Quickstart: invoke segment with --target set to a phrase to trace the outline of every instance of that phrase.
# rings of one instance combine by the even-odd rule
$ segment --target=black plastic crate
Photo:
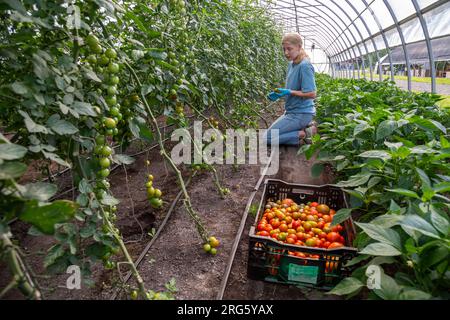
[[[256,235],[255,231],[258,223],[264,213],[264,208],[268,199],[281,200],[288,198],[294,200],[297,204],[311,202],[325,203],[331,208],[337,210],[348,207],[344,191],[337,187],[329,185],[319,186],[287,183],[281,180],[267,179],[264,185],[264,190],[255,222],[249,233],[249,249],[247,273],[250,279],[302,286],[328,290],[335,286],[349,272],[342,266],[357,254],[357,249],[351,246],[355,237],[355,229],[351,217],[341,224],[344,229],[342,233],[346,242],[344,247],[332,249],[318,248],[286,244],[271,238]],[[296,252],[320,256],[318,259],[294,256]]]

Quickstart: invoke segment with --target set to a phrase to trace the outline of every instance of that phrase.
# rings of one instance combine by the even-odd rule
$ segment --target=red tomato
[[[272,229],[273,231],[273,228],[271,224],[266,224],[266,227],[264,229],[265,231],[270,232]]]
[[[313,202],[308,206],[313,207],[317,207],[319,204],[317,202]]]
[[[328,248],[330,246],[331,242],[327,241],[324,243],[324,248]]]
[[[265,231],[261,231],[256,234],[260,236],[268,237],[270,236],[269,232]]]
[[[281,224],[280,224],[279,228],[281,232],[285,232],[289,229],[288,228],[287,224],[283,223]]]
[[[266,217],[269,221],[275,217],[275,213],[271,212],[268,212],[266,215]]]
[[[271,224],[273,228],[277,228],[279,227],[281,223],[278,218],[274,218],[270,220],[270,224]]]
[[[277,240],[278,238],[279,233],[274,233],[270,236],[274,239]]]
[[[320,239],[327,239],[327,234],[324,232],[323,232],[318,235]]]
[[[287,198],[283,200],[282,199],[282,204],[288,204],[286,205],[290,206],[295,202],[291,199]]]
[[[327,240],[331,242],[336,242],[340,240],[340,235],[336,232],[331,232],[327,234]]]
[[[329,215],[323,215],[323,217],[322,217],[326,223],[329,222],[333,221],[332,220],[331,216]]]
[[[265,230],[266,224],[259,223],[257,227],[258,232],[259,231],[261,231]]]
[[[292,222],[292,228],[295,229],[297,229],[300,225],[301,227],[301,225],[300,221],[295,220],[295,221]]]
[[[304,233],[300,232],[297,232],[296,235],[298,240],[304,240],[305,238]]]
[[[290,234],[286,237],[292,239],[294,240],[294,243],[298,240],[296,235],[294,234]]]
[[[340,241],[338,242],[345,243],[345,240],[343,236],[340,236]]]
[[[337,212],[333,209],[330,209],[329,214],[331,215],[333,215]]]
[[[295,244],[295,240],[292,238],[288,238],[290,237],[286,238],[286,242],[289,244]]]
[[[323,221],[319,221],[321,222],[318,222],[316,227],[320,229],[323,229],[325,224]]]
[[[286,216],[285,219],[286,224],[288,224],[292,223],[293,220],[292,217],[288,216]]]
[[[335,242],[331,243],[328,247],[328,249],[330,249],[342,247],[344,246],[342,243],[338,242]]]

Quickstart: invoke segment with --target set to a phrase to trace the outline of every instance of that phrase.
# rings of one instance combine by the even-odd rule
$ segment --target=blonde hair
[[[295,46],[300,46],[300,53],[298,57],[294,60],[294,63],[298,64],[299,63],[304,59],[309,57],[303,47],[303,41],[300,34],[298,33],[288,33],[283,36],[282,43],[288,43]]]

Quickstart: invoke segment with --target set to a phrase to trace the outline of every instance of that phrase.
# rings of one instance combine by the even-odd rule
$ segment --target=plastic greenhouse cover
[[[259,1],[262,6],[267,6],[273,14],[275,19],[286,32],[298,31],[309,42],[325,52],[326,56],[336,57],[340,60],[345,60],[363,55],[375,51],[375,45],[378,51],[386,48],[386,41],[388,47],[396,47],[402,44],[401,39],[392,16],[388,7],[389,6],[400,25],[406,43],[413,43],[424,40],[425,36],[412,0],[274,0],[272,1]],[[421,10],[425,9],[423,16],[428,28],[430,38],[435,38],[450,35],[450,1],[428,0],[416,0]]]

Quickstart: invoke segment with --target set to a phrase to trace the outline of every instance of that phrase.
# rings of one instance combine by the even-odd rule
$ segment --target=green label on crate
[[[317,284],[318,272],[318,267],[316,266],[302,266],[295,264],[290,263],[292,264],[289,264],[288,276],[288,280],[291,281],[301,282],[306,283],[313,284]]]

